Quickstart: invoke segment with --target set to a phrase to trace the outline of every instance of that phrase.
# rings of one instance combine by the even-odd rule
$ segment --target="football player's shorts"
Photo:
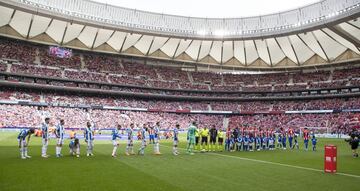
[[[195,143],[198,144],[199,142],[199,137],[195,137]]]
[[[216,137],[210,137],[210,143],[214,143],[212,144],[216,143]]]
[[[113,146],[118,146],[119,145],[119,141],[115,140],[112,140],[113,144]]]
[[[218,143],[222,144],[223,142],[223,138],[218,138]]]
[[[62,138],[57,138],[57,144],[59,145],[63,145],[64,143],[64,139]]]
[[[208,142],[208,138],[206,137],[202,137],[201,143],[207,143]]]

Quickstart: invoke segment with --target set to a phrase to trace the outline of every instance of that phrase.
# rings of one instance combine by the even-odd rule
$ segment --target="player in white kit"
[[[87,126],[84,131],[84,135],[85,141],[87,144],[87,156],[93,156],[93,149],[94,143],[93,145],[94,137],[94,130],[92,125],[91,122],[88,121],[87,124]]]
[[[126,153],[124,154],[129,155],[131,155],[129,154],[133,155],[135,154],[133,150],[133,131],[134,125],[135,124],[131,123],[129,128],[126,129],[127,137],[128,135],[128,140],[126,149]]]
[[[49,126],[50,118],[46,117],[44,121],[41,125],[42,135],[42,152],[41,156],[44,158],[48,158],[49,156],[48,154],[47,156],[47,151],[49,140]]]
[[[142,141],[140,149],[138,151],[138,155],[144,155],[144,151],[147,145],[146,139],[146,135],[147,129],[146,124],[143,124],[143,126],[140,131],[141,139]]]
[[[21,155],[21,159],[24,159],[31,158],[28,154],[27,146],[28,146],[30,139],[31,135],[34,134],[35,131],[34,128],[30,128],[32,129],[22,129],[19,134],[17,138],[19,142],[20,153]],[[27,140],[26,138],[27,136]]]
[[[154,135],[155,139],[154,150],[154,154],[157,155],[161,155],[159,148],[160,134],[160,122],[157,122],[154,128]]]
[[[56,157],[60,157],[62,156],[61,151],[62,147],[64,143],[65,128],[64,127],[65,123],[63,119],[60,119],[60,123],[56,126],[55,134],[57,139],[56,154]]]

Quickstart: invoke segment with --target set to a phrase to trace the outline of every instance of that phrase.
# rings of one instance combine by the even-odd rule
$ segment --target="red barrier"
[[[333,145],[325,145],[325,149],[324,165],[324,169],[325,173],[336,173],[337,169],[337,147]]]

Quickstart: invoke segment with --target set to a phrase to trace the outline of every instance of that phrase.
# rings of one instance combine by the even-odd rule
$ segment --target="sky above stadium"
[[[94,0],[100,2],[135,9],[167,14],[197,17],[220,18],[238,17],[257,16],[271,13],[275,13],[300,7],[319,1],[320,0]]]

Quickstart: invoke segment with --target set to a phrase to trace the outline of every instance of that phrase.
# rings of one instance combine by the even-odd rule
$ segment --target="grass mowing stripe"
[[[268,161],[255,159],[234,156],[221,154],[217,153],[203,153],[205,154],[214,155],[231,158],[235,158],[237,159],[249,161],[261,163],[267,164],[271,164],[275,165],[288,167],[300,169],[305,170],[320,172],[324,172],[324,170],[311,168],[299,166],[292,165],[280,163]],[[360,176],[359,175],[355,175],[351,174],[338,172],[337,175],[347,176],[349,177],[360,178]],[[188,149],[182,148],[178,148],[182,150],[186,150]],[[169,146],[165,145],[161,145],[165,147],[171,147]]]

